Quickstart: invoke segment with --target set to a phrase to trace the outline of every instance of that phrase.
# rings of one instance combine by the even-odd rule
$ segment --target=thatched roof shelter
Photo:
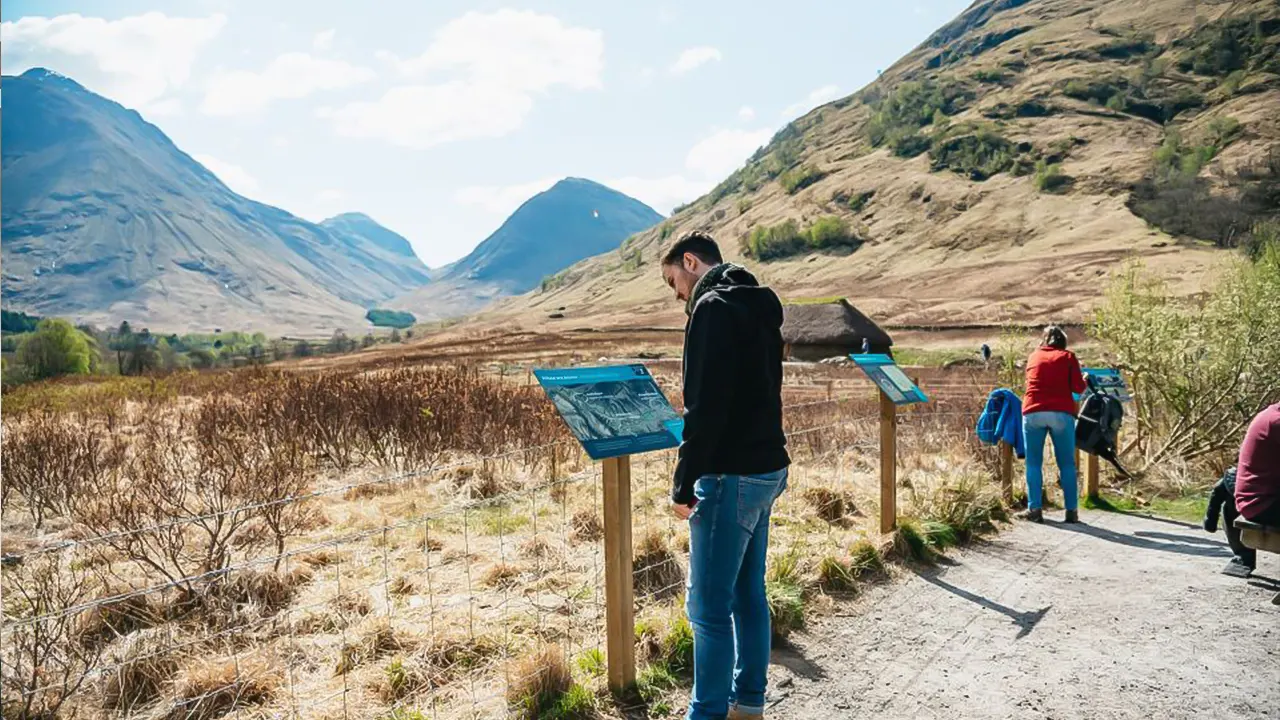
[[[841,298],[830,302],[784,305],[783,339],[788,348],[788,355],[801,359],[818,359],[861,351],[864,338],[868,340],[873,352],[888,353],[893,343],[892,338],[874,322],[845,299]]]

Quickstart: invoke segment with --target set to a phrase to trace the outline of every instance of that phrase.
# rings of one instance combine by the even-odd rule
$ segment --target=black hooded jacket
[[[673,502],[686,505],[694,502],[694,484],[700,476],[719,474],[763,474],[783,469],[790,464],[782,422],[782,306],[776,295],[742,267],[728,264],[715,267],[695,288],[685,334],[683,365],[684,430],[674,477]]]

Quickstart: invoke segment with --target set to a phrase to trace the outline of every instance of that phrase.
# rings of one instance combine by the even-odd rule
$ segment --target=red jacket
[[[1023,415],[1038,412],[1057,412],[1068,413],[1074,417],[1077,413],[1077,404],[1072,393],[1083,393],[1086,387],[1082,371],[1076,356],[1072,352],[1045,346],[1033,352],[1028,360],[1026,370],[1026,393],[1023,402]]]
[[[1280,503],[1280,402],[1265,409],[1252,420],[1241,448],[1237,471],[1235,497],[1238,512],[1251,521]]]

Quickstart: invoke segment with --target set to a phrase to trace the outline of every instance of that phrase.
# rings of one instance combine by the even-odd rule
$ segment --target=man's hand
[[[673,513],[681,520],[688,520],[693,511],[693,506],[673,503],[672,508]]]

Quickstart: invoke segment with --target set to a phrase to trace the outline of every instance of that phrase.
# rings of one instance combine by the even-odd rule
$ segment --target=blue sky
[[[590,178],[636,196],[664,214],[715,185],[788,120],[819,104],[852,93],[968,5],[968,0],[830,1],[795,0],[784,5],[731,2],[375,2],[195,0],[184,2],[8,2],[1,9],[4,73],[19,73],[32,66],[50,67],[140,112],[240,193],[315,221],[345,211],[363,211],[408,238],[424,261],[435,267],[464,256],[524,200],[566,175]]]

